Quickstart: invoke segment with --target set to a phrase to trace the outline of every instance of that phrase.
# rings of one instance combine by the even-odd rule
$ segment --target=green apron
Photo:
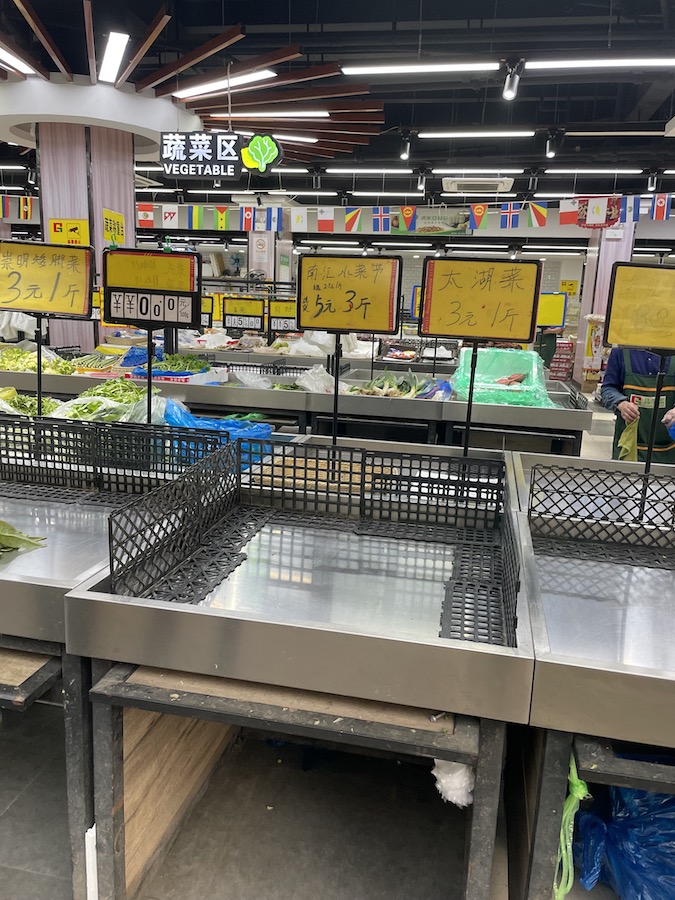
[[[556,351],[558,334],[553,333],[551,334],[543,334],[536,338],[534,346],[544,362],[545,367],[550,369],[551,362]]]
[[[626,373],[623,390],[626,398],[640,409],[638,424],[637,448],[639,461],[645,461],[654,407],[656,388],[656,377],[635,374],[631,368],[630,351],[624,349],[623,353]],[[671,357],[669,367],[664,379],[659,408],[656,412],[658,420],[656,427],[654,449],[652,459],[654,463],[666,463],[675,464],[675,444],[661,420],[666,412],[675,406],[675,355]],[[618,440],[627,425],[617,411],[613,448],[613,459],[619,459]]]

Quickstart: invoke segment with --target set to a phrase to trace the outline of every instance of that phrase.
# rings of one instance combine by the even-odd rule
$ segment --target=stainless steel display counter
[[[560,459],[526,454],[513,454],[521,511],[521,525],[535,645],[535,674],[530,724],[565,731],[675,747],[675,720],[666,712],[675,706],[675,649],[672,638],[675,627],[675,478],[670,466],[654,466],[653,474],[664,479],[660,487],[649,487],[645,532],[648,537],[658,531],[664,536],[659,547],[642,547],[635,477],[643,472],[643,464],[588,460],[565,460],[564,472],[568,481],[581,471],[581,480],[592,485],[591,473],[608,472],[615,476],[589,504],[582,493],[563,502],[578,504],[578,515],[569,522],[569,513],[562,510],[563,501],[556,503],[556,485],[541,488],[552,500],[550,519],[557,517],[558,537],[553,531],[551,541],[537,541],[537,553],[533,552],[527,513],[532,507],[530,484],[534,467],[560,466]],[[655,498],[655,490],[661,490],[662,501]],[[566,542],[561,556],[559,538]],[[622,472],[632,480],[622,483]],[[604,505],[607,514],[597,515]]]

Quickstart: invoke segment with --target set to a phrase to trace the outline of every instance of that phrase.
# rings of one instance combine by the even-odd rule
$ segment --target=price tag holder
[[[331,333],[364,332],[375,334],[396,334],[399,326],[399,301],[401,286],[401,256],[379,256],[358,258],[312,254],[299,258],[299,285],[298,324],[299,330],[321,330]]]
[[[121,249],[103,251],[104,319],[113,324],[130,324],[150,331],[161,328],[197,328],[201,321],[201,256],[196,253],[165,253],[161,251],[143,251]]]
[[[675,267],[623,262],[616,262],[613,266],[605,325],[604,344],[632,348],[651,348],[670,352],[675,350]]]
[[[91,318],[91,310],[93,283],[93,251],[92,247],[68,246],[58,246],[44,243],[13,241],[0,241],[0,311],[9,312],[16,311],[38,316],[86,319]]]
[[[563,327],[566,321],[567,293],[563,292],[545,292],[540,294],[537,309],[537,321],[536,323],[538,328],[548,328]]]
[[[223,323],[225,328],[233,328],[258,331],[264,330],[264,300],[250,297],[227,297],[223,297]]]
[[[297,300],[274,300],[270,299],[269,304],[270,327],[273,332],[285,332],[297,330]]]
[[[474,342],[499,340],[524,343],[531,343],[535,334],[537,305],[540,289],[542,267],[540,261],[509,261],[452,257],[445,259],[429,259],[425,261],[422,290],[422,306],[419,332],[421,336],[457,338]]]
[[[209,329],[213,327],[214,297],[209,295],[204,295],[201,299],[201,326]]]

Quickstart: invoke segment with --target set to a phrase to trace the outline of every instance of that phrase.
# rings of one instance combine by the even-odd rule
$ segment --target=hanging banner
[[[383,257],[362,258],[316,255],[300,257],[298,280],[299,287],[298,326],[300,330],[322,330],[334,333],[357,332],[392,334],[397,332],[401,278],[401,257]]]
[[[615,262],[613,266],[603,343],[627,347],[645,348],[672,351],[675,347],[675,267],[621,262]]]
[[[89,246],[90,240],[88,219],[49,219],[49,242],[53,244],[65,244],[75,246]]]
[[[540,291],[542,266],[540,261],[502,261],[461,258],[435,259],[425,260],[422,293],[422,309],[419,333],[423,336],[459,338],[474,341],[500,340],[527,343],[534,339],[537,303]]]
[[[89,318],[91,314],[91,300],[93,284],[93,252],[91,247],[58,247],[51,244],[13,241],[1,241],[0,246],[0,311],[17,311],[51,317]]]
[[[104,208],[103,211],[103,237],[104,243],[108,244],[123,245],[125,241],[125,218],[123,214]]]
[[[163,327],[199,327],[201,319],[201,255],[194,253],[166,253],[162,251],[108,250],[103,253],[104,319],[115,324],[133,324],[150,330]]]

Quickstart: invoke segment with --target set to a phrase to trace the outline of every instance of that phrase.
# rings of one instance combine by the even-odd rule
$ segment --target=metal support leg
[[[479,754],[475,780],[474,797],[467,836],[465,881],[463,897],[467,900],[489,900],[491,888],[492,862],[494,855],[504,756],[506,725],[502,723],[481,718],[480,723]]]
[[[123,755],[123,708],[100,703],[93,703],[94,766],[94,786],[99,900],[126,900],[125,868]]]
[[[85,833],[94,823],[93,786],[93,762],[91,705],[89,701],[91,682],[89,660],[64,653],[62,659],[62,668],[66,753],[66,770],[73,891],[74,900],[86,900]]]

